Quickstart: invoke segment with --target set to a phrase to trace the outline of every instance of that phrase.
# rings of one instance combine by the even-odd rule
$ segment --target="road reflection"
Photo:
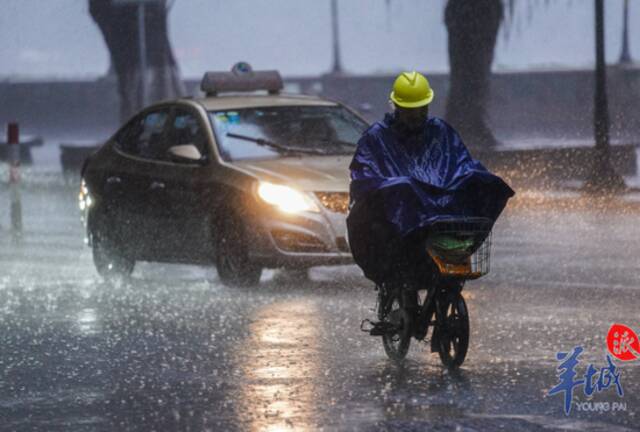
[[[250,336],[239,347],[236,356],[242,376],[238,417],[252,431],[274,431],[293,430],[302,431],[315,429],[312,420],[316,415],[316,402],[322,399],[318,383],[322,370],[317,342],[317,326],[313,324],[317,319],[318,311],[312,302],[293,300],[269,304],[257,310],[250,328]]]
[[[96,308],[84,308],[79,311],[77,315],[76,321],[80,334],[87,336],[90,336],[98,334],[101,332],[100,324],[97,318],[96,312]]]

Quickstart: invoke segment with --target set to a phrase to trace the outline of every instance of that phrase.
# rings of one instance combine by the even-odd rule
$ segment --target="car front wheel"
[[[241,221],[237,216],[229,214],[219,228],[216,243],[216,267],[219,278],[225,285],[234,286],[253,286],[258,284],[262,273],[262,267],[254,263],[250,263],[248,251],[249,247],[245,229]]]

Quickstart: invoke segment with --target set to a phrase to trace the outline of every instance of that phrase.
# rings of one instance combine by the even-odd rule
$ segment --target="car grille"
[[[278,248],[287,252],[327,252],[328,250],[327,246],[320,240],[313,236],[302,233],[294,232],[283,230],[272,230],[271,234]]]
[[[349,192],[315,192],[316,195],[321,202],[324,207],[329,210],[333,212],[346,214],[348,212],[349,200]]]

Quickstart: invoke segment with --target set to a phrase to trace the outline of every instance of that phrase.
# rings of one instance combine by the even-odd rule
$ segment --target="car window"
[[[208,155],[206,136],[197,118],[194,114],[186,110],[177,108],[174,112],[174,116],[165,138],[165,144],[163,153],[168,159],[167,151],[171,146],[192,144],[196,146],[202,155]]]
[[[142,131],[142,124],[143,116],[139,116],[131,120],[116,136],[115,141],[118,149],[128,154],[137,155],[137,141]]]
[[[155,111],[139,116],[130,122],[121,132],[116,138],[118,148],[129,154],[145,158],[154,159],[158,157],[156,151],[161,144],[163,139],[163,133],[167,124],[170,113],[166,110]]]
[[[331,128],[335,132],[335,136],[339,141],[357,144],[357,143],[361,136],[363,131],[368,127],[359,119],[355,118],[350,112],[349,115],[335,115],[327,118]]]
[[[368,125],[354,114],[341,106],[286,106],[284,107],[262,107],[210,112],[210,119],[213,126],[220,153],[224,160],[272,158],[280,157],[289,150],[302,153],[325,154],[353,154],[358,140]]]

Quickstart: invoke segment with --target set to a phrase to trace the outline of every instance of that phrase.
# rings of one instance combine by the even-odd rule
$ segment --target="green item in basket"
[[[472,238],[468,238],[460,239],[455,237],[455,236],[443,234],[435,234],[431,239],[431,243],[433,247],[445,251],[466,250],[472,247],[474,242]]]

